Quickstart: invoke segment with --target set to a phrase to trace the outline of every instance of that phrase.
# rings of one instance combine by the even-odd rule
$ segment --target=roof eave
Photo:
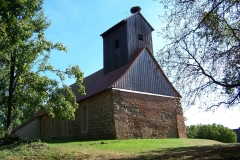
[[[12,133],[14,133],[18,130],[22,128],[36,119],[41,117],[47,114],[43,112],[45,111],[41,110],[32,117],[28,120],[23,123],[19,126],[13,129]]]
[[[179,98],[182,98],[181,94],[180,94],[172,84],[162,69],[157,61],[154,56],[148,48],[146,46],[147,51],[148,49],[149,54],[153,59],[155,63],[158,67],[160,71],[166,79],[170,85],[176,93]]]
[[[124,19],[109,29],[100,35],[100,36],[104,36],[105,35],[116,28],[117,28],[126,23],[127,21],[127,20],[136,15],[139,14],[149,26],[153,32],[154,30],[154,29],[144,17],[140,12],[136,12],[138,13],[133,14],[130,16]]]
[[[125,19],[121,21],[112,27],[110,28],[106,31],[99,36],[103,36],[110,32],[116,28],[117,28],[126,23],[126,20]]]
[[[146,22],[150,27],[153,32],[155,30],[150,24],[144,17],[140,12],[138,12],[139,14]]]

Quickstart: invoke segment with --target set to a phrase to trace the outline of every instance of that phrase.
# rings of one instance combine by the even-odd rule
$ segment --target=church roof
[[[144,47],[138,51],[137,52],[135,55],[135,56],[128,64],[113,71],[105,75],[104,74],[103,69],[101,69],[85,78],[84,79],[83,84],[85,87],[85,89],[86,95],[80,95],[78,92],[78,88],[76,84],[75,83],[71,85],[71,87],[76,96],[76,100],[77,102],[80,101],[107,89],[113,88],[112,87],[112,85],[120,78],[121,78],[131,65],[138,56],[146,47]]]
[[[113,71],[105,75],[104,74],[103,69],[100,70],[92,74],[85,78],[84,79],[83,84],[85,87],[85,89],[86,95],[80,95],[78,92],[78,88],[76,84],[72,84],[71,87],[76,96],[76,101],[78,102],[90,97],[105,90],[115,87],[115,83],[122,77],[123,77],[128,70],[138,57],[144,50],[148,50],[148,52],[151,56],[156,64],[157,64],[160,71],[166,79],[176,94],[177,97],[181,97],[181,96],[172,85],[168,80],[164,73],[163,72],[160,67],[157,63],[155,59],[150,52],[147,47],[144,47],[137,51],[137,52],[133,58],[128,64]]]
[[[136,12],[138,13],[133,14],[130,16],[124,19],[115,25],[110,28],[99,36],[104,36],[106,34],[119,27],[126,23],[130,18],[138,14],[142,17],[147,24],[148,24],[152,31],[154,31],[154,29],[149,23],[143,16],[140,12]]]

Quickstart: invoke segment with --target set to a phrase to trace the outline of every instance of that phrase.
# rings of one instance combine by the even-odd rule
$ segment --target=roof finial
[[[134,6],[136,7],[132,7],[130,10],[131,13],[134,14],[141,11],[141,7],[139,6]]]

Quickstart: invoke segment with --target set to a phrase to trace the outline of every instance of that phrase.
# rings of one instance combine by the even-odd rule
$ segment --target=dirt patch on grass
[[[206,159],[217,160],[239,160],[240,158],[240,144],[236,144],[231,145],[217,145],[211,146],[187,147],[173,148],[171,149],[169,148],[165,150],[159,151],[151,151],[143,153],[140,155],[136,157],[126,158],[116,158],[114,159],[121,160],[138,160],[147,159],[162,160],[160,159],[167,160],[193,160],[191,159],[198,160]]]

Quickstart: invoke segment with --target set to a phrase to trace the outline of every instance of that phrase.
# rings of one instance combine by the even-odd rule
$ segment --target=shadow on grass
[[[78,140],[64,139],[59,139],[55,138],[57,139],[52,139],[44,141],[45,142],[51,144],[65,143],[80,142],[89,142],[89,140]],[[91,142],[97,141],[95,142],[100,142],[100,140],[91,140]],[[103,139],[102,141],[104,141]]]
[[[209,159],[214,160],[214,159],[235,160],[239,160],[240,158],[240,144],[234,144],[230,145],[223,145],[203,146],[186,147],[172,148],[167,148],[163,150],[153,150],[146,152],[141,153],[141,155],[131,158],[121,158],[117,160],[127,160],[125,159],[131,160],[135,160],[152,159],[159,160],[163,159],[163,160],[167,159],[176,160],[182,160],[182,159],[186,160],[199,159],[199,160],[204,159]]]
[[[78,142],[85,142],[81,140],[76,140],[62,139],[51,139],[49,140],[45,140],[44,142],[51,144],[65,143]]]
[[[53,139],[49,140],[43,141],[49,144],[60,144],[65,143],[80,142],[78,143],[84,142],[88,142],[85,144],[79,144],[82,145],[92,145],[105,144],[116,143],[121,142],[120,140],[116,140],[110,141],[106,140],[108,141],[104,140],[90,140],[92,141],[86,140],[78,140],[62,139]]]

